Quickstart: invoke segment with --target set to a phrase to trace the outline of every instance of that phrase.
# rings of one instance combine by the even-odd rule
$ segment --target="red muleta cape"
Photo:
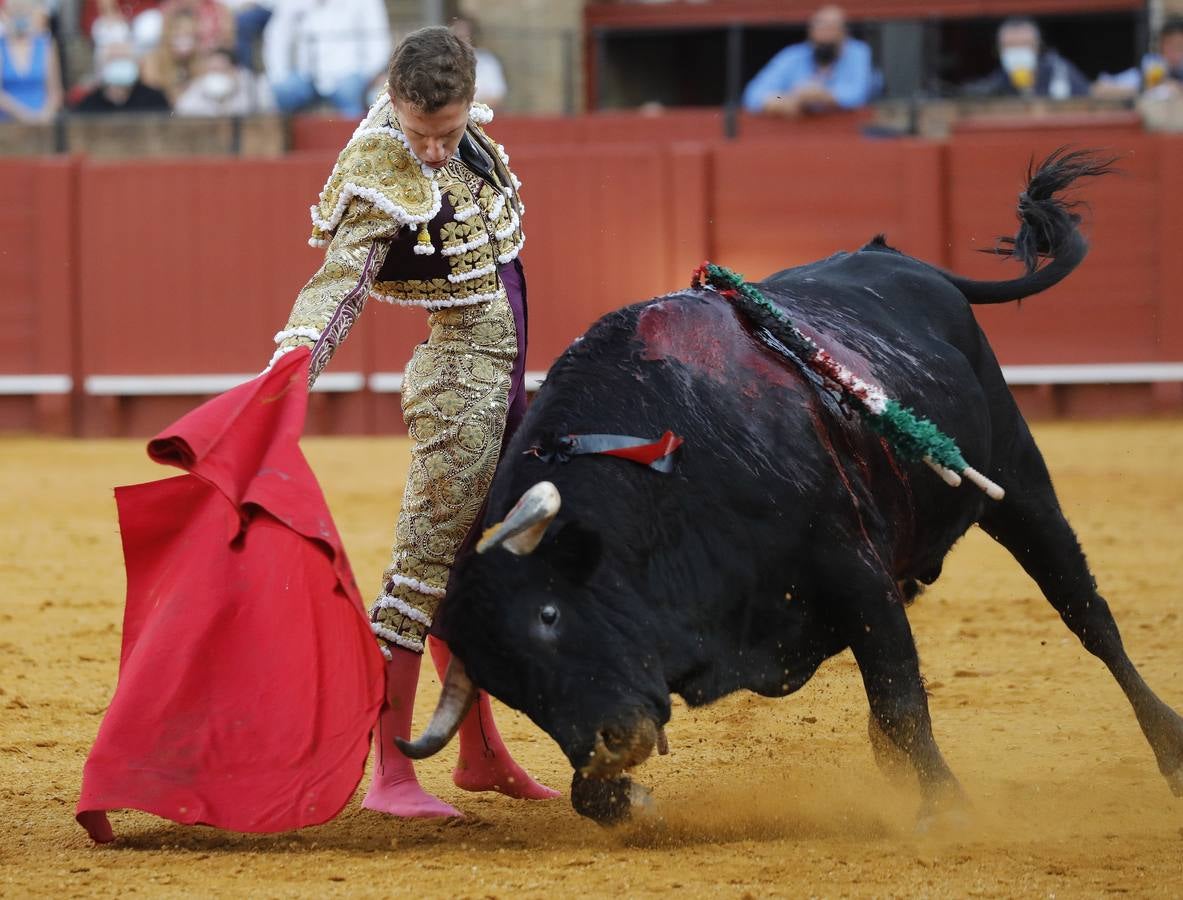
[[[105,811],[132,807],[185,824],[206,824],[242,832],[275,832],[326,822],[344,808],[362,777],[372,729],[383,698],[383,662],[326,501],[298,445],[306,414],[309,352],[300,350],[284,355],[270,371],[202,405],[148,443],[150,458],[190,474],[115,490],[128,581],[119,680],[85,767],[76,818],[97,842],[113,839]]]

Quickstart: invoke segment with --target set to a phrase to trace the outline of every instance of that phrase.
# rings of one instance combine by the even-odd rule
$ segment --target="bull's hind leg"
[[[1139,723],[1174,794],[1183,797],[1183,719],[1153,693],[1127,655],[1117,626],[1105,600],[1101,598],[1075,535],[1061,511],[1044,464],[1030,436],[1016,466],[998,476],[1008,489],[1005,500],[989,509],[979,525],[1014,556],[1087,650],[1104,662],[1131,703]]]
[[[902,600],[891,581],[875,579],[875,588],[861,592],[843,607],[844,617],[851,624],[850,645],[861,672],[870,707],[872,740],[887,744],[906,759],[917,774],[922,796],[920,827],[924,830],[940,819],[962,817],[966,802],[959,784],[943,758],[933,735],[927,696],[920,671],[917,651]],[[891,757],[887,746],[875,747],[877,758]]]

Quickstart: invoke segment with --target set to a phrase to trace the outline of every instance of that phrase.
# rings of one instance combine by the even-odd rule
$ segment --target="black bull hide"
[[[646,758],[670,714],[671,692],[698,706],[740,689],[777,697],[799,690],[824,659],[851,647],[864,679],[876,745],[905,755],[919,777],[924,816],[958,806],[962,793],[933,739],[927,702],[903,600],[918,584],[934,581],[950,548],[975,522],[1012,553],[1086,648],[1105,662],[1128,697],[1165,777],[1183,794],[1183,720],[1149,690],[1123,649],[1119,632],[1055,496],[1048,472],[968,302],[1000,302],[1032,294],[1063,278],[1085,255],[1074,217],[1054,195],[1076,177],[1103,171],[1095,161],[1073,154],[1051,158],[1034,176],[1019,206],[1023,224],[1012,251],[1028,263],[1028,274],[1009,282],[972,282],[941,271],[875,242],[863,249],[778,273],[758,287],[837,360],[937,424],[957,441],[968,461],[1007,490],[999,503],[967,484],[953,490],[923,465],[903,462],[857,418],[762,339],[760,324],[713,291],[687,290],[628,307],[602,318],[556,362],[503,459],[491,489],[486,524],[499,521],[531,485],[548,480],[558,487],[563,506],[534,552],[519,557],[500,547],[459,561],[437,624],[475,683],[528,716],[558,742],[576,770],[572,801],[580,812],[606,822],[626,817],[637,792],[623,772]],[[556,457],[544,451],[570,433],[613,433],[655,438],[668,428],[685,439],[670,475],[608,456]]]

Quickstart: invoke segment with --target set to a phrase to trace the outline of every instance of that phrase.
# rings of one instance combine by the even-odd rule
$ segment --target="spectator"
[[[1048,97],[1059,100],[1089,94],[1090,82],[1075,65],[1051,49],[1043,46],[1040,29],[1032,19],[1012,18],[1002,22],[997,34],[997,45],[1000,67],[988,76],[965,86],[965,93],[972,96],[991,97],[1024,96]]]
[[[237,65],[255,72],[255,47],[260,41],[271,16],[275,0],[223,0],[224,4],[230,9],[234,17],[236,39],[235,48]]]
[[[143,76],[145,83],[163,92],[173,105],[192,78],[200,51],[198,38],[199,26],[197,17],[191,9],[181,7],[170,9],[164,13],[162,37],[156,49],[144,57]]]
[[[480,35],[479,26],[472,17],[461,15],[453,19],[450,27],[454,34],[473,48],[476,59],[476,83],[475,100],[496,109],[504,100],[508,92],[503,68],[497,56],[492,51],[477,46]]]
[[[205,54],[198,63],[197,76],[178,98],[174,110],[179,116],[244,116],[274,110],[274,100],[265,79],[236,64],[236,57],[234,51],[224,48]]]
[[[1158,53],[1146,53],[1139,66],[1114,75],[1103,74],[1093,88],[1094,95],[1108,97],[1131,98],[1143,93],[1153,99],[1183,95],[1183,18],[1166,20],[1161,29],[1158,38]]]
[[[161,6],[162,14],[190,13],[195,19],[197,24],[196,35],[198,52],[204,53],[226,46],[233,46],[235,37],[235,17],[228,6],[220,0],[166,0]]]
[[[2,26],[0,33],[0,121],[46,122],[52,119],[60,109],[62,100],[61,76],[56,45],[48,31],[44,6],[37,0],[7,0],[0,15]]]
[[[132,45],[127,42],[106,44],[96,58],[97,64],[98,86],[83,98],[75,109],[82,113],[139,112],[169,111],[169,102],[164,93],[143,83],[140,79],[140,68]]]
[[[318,100],[328,100],[338,112],[353,117],[360,116],[364,110],[364,94],[373,77],[386,68],[392,50],[386,9],[382,0],[277,0],[272,17],[265,30],[263,51],[266,73],[274,91],[278,107],[285,112],[293,112]]]
[[[848,36],[844,12],[836,5],[827,5],[815,12],[809,22],[808,41],[782,49],[748,84],[743,95],[743,106],[747,111],[792,117],[802,113],[828,111],[836,108],[853,109],[866,105],[872,96],[876,79],[868,44]]]
[[[154,9],[157,5],[156,0],[87,0],[83,10],[80,25],[83,33],[89,35],[97,52],[107,43],[116,42],[120,43],[127,42],[132,34],[132,24],[140,14]]]

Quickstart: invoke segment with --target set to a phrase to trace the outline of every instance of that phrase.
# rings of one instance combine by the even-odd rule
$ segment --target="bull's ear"
[[[554,539],[546,549],[547,555],[556,567],[573,583],[583,583],[589,578],[599,562],[602,554],[602,542],[598,534],[583,526],[576,521],[569,521],[560,528]]]

